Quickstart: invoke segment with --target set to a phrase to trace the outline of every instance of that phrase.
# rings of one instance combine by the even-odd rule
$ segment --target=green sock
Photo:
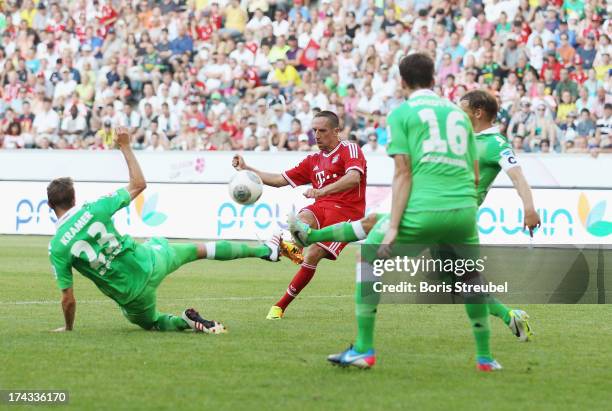
[[[483,357],[488,359],[492,359],[489,342],[490,338],[489,310],[487,304],[465,304],[466,311],[471,323],[472,329],[476,344],[476,353],[479,358]]]
[[[377,309],[377,304],[366,304],[362,295],[362,290],[372,289],[372,283],[365,283],[357,282],[355,298],[356,300],[356,317],[358,329],[358,333],[356,342],[354,348],[357,352],[363,353],[373,348],[374,332]]]
[[[510,313],[511,309],[503,304],[501,301],[494,297],[490,297],[490,302],[488,305],[490,314],[497,317],[502,319],[507,326],[510,322]]]
[[[262,244],[258,245],[250,245],[245,243],[241,243],[228,241],[215,241],[217,242],[206,243],[207,259],[219,260],[223,261],[249,257],[267,257],[270,253],[270,249],[266,246]]]
[[[158,314],[158,317],[156,321],[156,328],[161,331],[182,331],[190,328],[188,324],[180,317],[168,314]]]
[[[360,222],[345,222],[336,224],[316,230],[312,230],[308,236],[308,241],[312,243],[330,241],[347,242],[351,242],[363,239],[367,236],[366,235]]]

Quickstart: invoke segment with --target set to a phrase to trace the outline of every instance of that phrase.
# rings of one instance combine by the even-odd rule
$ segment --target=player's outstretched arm
[[[541,224],[539,215],[535,209],[531,189],[522,172],[521,167],[514,167],[506,171],[523,203],[524,213],[524,223],[523,228],[528,227],[530,234],[533,238],[533,230]]]
[[[65,321],[65,326],[54,330],[55,332],[72,331],[73,329],[76,311],[76,301],[74,297],[73,288],[72,287],[62,290],[62,298],[61,303]]]
[[[379,255],[384,256],[388,256],[390,251],[389,246],[395,241],[400,223],[410,196],[412,181],[412,174],[410,158],[408,155],[398,154],[393,156],[395,165],[395,169],[392,184],[392,201],[390,217],[390,224],[379,251]]]
[[[303,195],[307,198],[317,198],[325,196],[350,190],[359,185],[361,178],[361,173],[356,170],[349,170],[344,176],[337,181],[324,187],[320,189],[308,189]]]
[[[276,187],[280,187],[285,186],[289,184],[288,182],[281,174],[264,172],[253,168],[247,165],[242,156],[238,154],[235,154],[232,160],[232,165],[237,171],[246,170],[253,172],[259,176],[264,184],[270,186]]]
[[[137,197],[140,193],[146,189],[146,182],[143,173],[131,147],[131,137],[127,128],[121,127],[115,130],[114,142],[118,146],[126,161],[129,172],[129,183],[126,188],[130,195],[131,200]]]

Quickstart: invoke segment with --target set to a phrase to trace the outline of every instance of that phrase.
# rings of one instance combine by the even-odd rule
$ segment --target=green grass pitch
[[[493,318],[493,352],[505,369],[500,373],[488,374],[475,372],[473,340],[462,306],[386,305],[379,307],[377,334],[378,365],[370,371],[334,368],[325,363],[325,355],[344,349],[355,337],[352,292],[354,284],[354,248],[347,248],[338,262],[323,261],[313,281],[289,309],[284,320],[272,323],[264,319],[268,309],[283,292],[296,267],[287,261],[275,264],[257,260],[192,263],[169,276],[158,292],[160,310],[177,314],[190,305],[227,325],[229,334],[216,336],[176,333],[145,332],[127,322],[113,302],[104,297],[88,280],[75,273],[77,312],[76,331],[57,335],[48,331],[63,325],[59,296],[47,262],[47,237],[0,237],[0,389],[69,389],[71,409],[134,410],[344,409],[349,410],[427,409],[482,410],[611,409],[612,312],[608,306],[586,305],[572,306],[536,305],[523,307],[530,313],[537,336],[533,343],[519,344],[501,322]]]

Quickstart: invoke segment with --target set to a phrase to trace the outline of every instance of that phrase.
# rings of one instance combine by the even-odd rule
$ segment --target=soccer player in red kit
[[[233,166],[238,170],[249,170],[259,175],[264,184],[275,187],[290,185],[294,187],[311,183],[312,187],[304,192],[305,197],[315,199],[314,203],[302,209],[298,215],[299,219],[313,228],[321,228],[341,222],[359,221],[365,214],[366,161],[358,144],[339,140],[339,120],[336,114],[330,111],[322,111],[313,118],[312,127],[319,151],[308,156],[295,167],[279,174],[260,171],[248,166],[240,155],[234,155]],[[269,311],[267,319],[281,319],[287,307],[313,277],[318,263],[323,258],[335,260],[346,244],[338,242],[321,242],[312,245],[306,250],[303,263],[289,285],[284,295]]]

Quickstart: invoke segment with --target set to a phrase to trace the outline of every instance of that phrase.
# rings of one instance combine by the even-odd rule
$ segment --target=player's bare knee
[[[318,224],[316,219],[313,213],[307,210],[302,210],[298,215],[298,219],[304,223],[309,225],[311,228],[318,229]]]
[[[197,244],[197,258],[199,259],[203,259],[207,257],[206,245],[204,244]]]
[[[304,257],[304,263],[311,265],[316,266],[320,260],[326,257],[327,251],[315,244],[308,248]]]
[[[371,213],[363,219],[361,221],[362,226],[365,232],[369,233],[376,223],[377,221],[377,214],[373,213]]]

